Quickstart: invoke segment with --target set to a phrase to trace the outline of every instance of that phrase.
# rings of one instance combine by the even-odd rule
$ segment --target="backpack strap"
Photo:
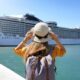
[[[35,65],[32,65],[32,69],[31,80],[34,80],[35,76],[35,67],[36,69]]]
[[[45,63],[46,75],[46,80],[49,80],[49,71],[47,59],[45,57]]]

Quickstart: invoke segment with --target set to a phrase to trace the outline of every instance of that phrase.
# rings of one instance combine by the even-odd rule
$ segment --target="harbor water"
[[[64,45],[64,46],[66,49],[66,53],[64,57],[58,57],[56,58],[56,62],[57,70],[55,74],[56,78],[56,80],[80,80],[80,45]],[[2,64],[7,67],[14,71],[23,77],[25,77],[25,64],[23,59],[21,59],[23,58],[15,54],[15,52],[13,50],[14,47],[0,47],[0,64]]]

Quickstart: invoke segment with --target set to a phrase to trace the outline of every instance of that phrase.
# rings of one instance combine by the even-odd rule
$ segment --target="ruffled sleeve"
[[[20,49],[13,48],[15,49],[13,49],[16,54],[22,57],[24,57],[24,55],[27,49],[27,46],[24,47]]]
[[[60,57],[64,56],[66,52],[65,48],[63,49],[58,48],[58,46],[55,46],[52,51],[52,58],[55,59],[56,57]]]

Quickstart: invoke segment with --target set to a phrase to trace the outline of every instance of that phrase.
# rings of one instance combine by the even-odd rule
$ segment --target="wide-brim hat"
[[[50,29],[52,28],[48,27],[48,24],[44,22],[40,22],[36,24],[32,29],[34,34],[34,36],[33,40],[37,42],[46,42],[50,39],[50,35],[47,34],[52,30]],[[41,37],[42,37],[44,38],[40,39],[36,36],[35,35],[37,35]],[[47,37],[46,38],[43,36],[47,35]]]

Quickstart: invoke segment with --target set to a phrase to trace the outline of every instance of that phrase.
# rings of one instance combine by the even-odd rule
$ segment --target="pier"
[[[25,79],[13,71],[1,64],[0,65],[0,80],[25,80]]]

